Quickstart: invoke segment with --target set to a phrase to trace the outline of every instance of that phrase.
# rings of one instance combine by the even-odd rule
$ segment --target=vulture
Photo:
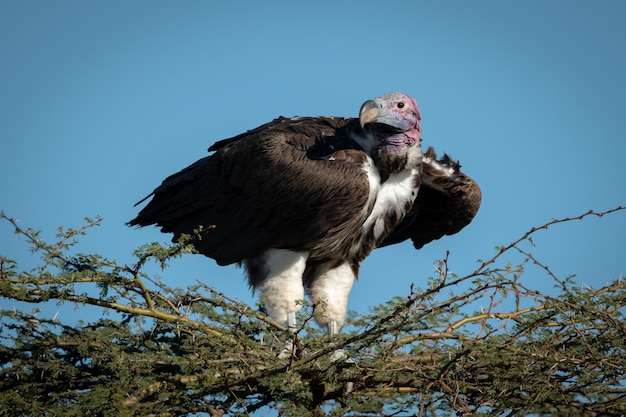
[[[212,153],[169,177],[139,204],[152,198],[128,225],[135,226],[156,225],[176,241],[184,234],[189,235],[196,250],[222,265],[237,263],[244,266],[250,287],[258,291],[271,319],[295,330],[296,317],[306,293],[312,302],[315,321],[333,336],[343,327],[351,287],[358,276],[361,262],[376,248],[411,239],[416,249],[442,236],[457,233],[471,221],[480,206],[481,192],[475,181],[460,171],[460,165],[445,154],[440,160],[432,148],[422,152],[419,108],[414,97],[396,91],[362,103],[358,117],[281,117],[234,137],[217,142],[208,149]]]

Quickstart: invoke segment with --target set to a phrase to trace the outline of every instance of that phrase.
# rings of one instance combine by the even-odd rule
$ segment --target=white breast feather
[[[388,212],[394,211],[398,221],[400,221],[406,213],[403,212],[408,203],[414,200],[419,188],[414,188],[414,176],[417,172],[418,168],[408,170],[404,170],[396,174],[392,174],[383,184],[380,184],[380,175],[376,167],[368,155],[367,162],[362,165],[368,176],[370,190],[367,207],[372,207],[370,213],[363,224],[362,228],[365,236],[373,228],[374,237],[378,239],[383,233],[385,229],[385,218]]]

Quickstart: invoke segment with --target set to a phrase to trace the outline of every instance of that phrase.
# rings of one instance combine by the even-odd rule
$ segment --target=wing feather
[[[475,216],[480,206],[482,197],[480,188],[475,181],[460,170],[461,166],[447,155],[437,161],[434,149],[430,147],[427,151],[423,162],[422,183],[413,207],[401,223],[384,242],[381,246],[385,246],[411,239],[415,248],[420,249],[426,244],[447,235],[455,234],[469,224]]]
[[[218,142],[209,149],[215,152],[166,179],[152,194],[152,199],[130,224],[143,226],[157,223],[163,232],[174,232],[174,241],[184,234],[195,235],[193,243],[197,250],[223,264],[238,262],[272,247],[296,250],[308,250],[325,239],[332,239],[332,229],[337,233],[359,215],[362,207],[366,203],[369,191],[366,173],[360,168],[365,153],[348,147],[347,129],[356,122],[348,118],[309,118],[279,119],[235,137]],[[333,159],[329,144],[344,156]]]

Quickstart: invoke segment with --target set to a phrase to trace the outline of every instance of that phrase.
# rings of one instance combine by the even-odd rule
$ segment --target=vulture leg
[[[296,314],[301,308],[301,302],[304,298],[304,287],[302,281],[302,276],[305,270],[308,253],[279,249],[270,249],[261,254],[246,260],[245,265],[250,285],[256,290],[258,289],[270,317],[281,324],[295,330],[296,322]]]
[[[326,327],[328,333],[331,337],[336,335],[341,329],[346,314],[349,294],[356,278],[354,270],[347,261],[338,265],[334,262],[320,265],[313,270],[314,276],[306,276],[307,286],[307,292],[314,305],[314,314],[317,324],[321,327]]]
[[[355,270],[348,261],[337,265],[334,263],[327,263],[317,267],[314,271],[317,275],[313,277],[308,277],[307,288],[307,292],[314,304],[314,315],[317,323],[322,327],[326,327],[328,334],[332,338],[339,333],[343,325],[347,309],[348,297],[353,284],[356,279],[356,274]],[[350,360],[344,350],[340,349],[333,352],[330,357],[332,361]]]
[[[305,270],[308,253],[279,249],[269,249],[260,255],[247,259],[245,265],[250,285],[261,292],[260,296],[264,303],[270,317],[274,320],[285,326],[292,332],[296,332],[296,314],[301,308],[301,303],[304,299],[304,286],[302,280],[302,276]],[[287,358],[293,356],[294,346],[292,341],[288,339],[279,355],[280,358]]]

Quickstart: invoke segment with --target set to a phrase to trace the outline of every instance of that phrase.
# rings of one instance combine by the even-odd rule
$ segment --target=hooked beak
[[[380,115],[382,107],[383,106],[374,100],[369,100],[362,104],[359,114],[359,118],[360,124],[362,128],[367,124],[372,122],[376,120]]]

